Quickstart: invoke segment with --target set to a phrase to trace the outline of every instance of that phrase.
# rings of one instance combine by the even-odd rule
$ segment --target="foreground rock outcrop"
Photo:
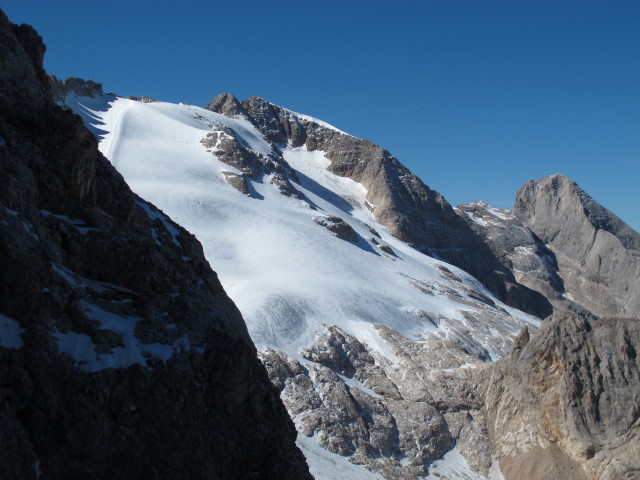
[[[194,237],[130,191],[119,174],[97,150],[97,142],[78,117],[54,104],[48,79],[41,65],[45,47],[32,27],[13,25],[0,13],[0,478],[233,478],[296,479],[311,478],[303,456],[295,446],[296,431],[256,355],[241,316],[223,290]]]

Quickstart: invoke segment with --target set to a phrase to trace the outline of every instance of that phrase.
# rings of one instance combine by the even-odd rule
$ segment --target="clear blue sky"
[[[231,92],[241,100],[255,94],[287,108],[323,119],[341,129],[387,148],[433,189],[440,191],[453,205],[482,199],[498,207],[511,208],[517,189],[528,180],[560,172],[577,181],[590,195],[640,231],[640,1],[487,0],[389,1],[193,1],[122,2],[3,0],[1,5],[12,21],[36,26],[48,48],[44,66],[58,77],[77,76],[102,82],[105,89],[122,95],[145,95],[168,101],[204,105],[219,92]]]

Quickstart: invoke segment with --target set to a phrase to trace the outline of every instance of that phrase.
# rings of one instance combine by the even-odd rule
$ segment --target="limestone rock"
[[[590,197],[574,182],[561,175],[557,174],[524,185],[519,191],[512,211],[497,209],[482,202],[458,206],[458,212],[483,239],[501,263],[512,271],[519,282],[545,295],[557,311],[580,311],[602,316],[636,316],[640,308],[640,235]]]
[[[527,182],[518,192],[514,208],[514,214],[554,252],[565,288],[573,300],[594,314],[609,317],[613,316],[636,317],[640,309],[640,235],[609,211],[596,202],[574,182],[564,176],[558,174],[536,181]]]
[[[144,103],[157,103],[158,101],[159,100],[146,96],[133,96],[129,95],[128,97],[127,95],[127,99],[138,101]]]
[[[223,173],[228,184],[243,194],[247,195],[251,194],[245,177],[232,172],[224,171]]]
[[[450,342],[430,342],[429,347],[406,338],[386,327],[388,335],[393,336],[398,346],[399,363],[394,365],[369,350],[367,346],[337,327],[325,326],[311,346],[303,351],[304,364],[284,353],[270,350],[261,355],[273,382],[282,391],[281,395],[300,432],[306,436],[319,435],[319,443],[328,450],[348,457],[351,462],[364,465],[390,479],[411,479],[428,474],[430,463],[441,457],[458,442],[459,448],[479,472],[487,472],[492,462],[491,452],[480,401],[474,400],[471,380],[473,368],[466,367],[478,361]]]
[[[246,115],[246,112],[242,106],[234,96],[228,93],[222,93],[209,102],[205,108],[209,110],[217,112],[227,116],[232,117],[239,115]]]
[[[526,286],[543,294],[552,304],[557,309],[566,310],[570,308],[580,308],[567,298],[563,279],[560,274],[557,259],[553,251],[512,212],[508,210],[494,208],[483,202],[479,201],[469,204],[459,205],[456,210],[475,232],[482,237],[495,256],[505,267],[512,271],[517,281]]]
[[[536,334],[523,346],[520,341],[518,353],[495,363],[490,370],[488,379],[481,387],[494,454],[498,458],[506,479],[527,478],[598,479],[613,475],[630,479],[639,471],[640,433],[640,360],[636,354],[640,345],[640,322],[636,319],[604,319],[570,313],[555,315],[544,322]]]

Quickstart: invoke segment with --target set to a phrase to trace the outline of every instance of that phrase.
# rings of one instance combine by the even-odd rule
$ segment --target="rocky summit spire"
[[[513,211],[521,221],[545,243],[555,253],[566,290],[575,301],[597,315],[636,316],[640,310],[640,285],[637,280],[640,276],[640,235],[592,198],[573,181],[562,175],[557,174],[526,183],[518,192]]]

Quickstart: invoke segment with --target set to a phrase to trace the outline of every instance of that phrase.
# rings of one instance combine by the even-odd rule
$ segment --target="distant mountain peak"
[[[519,281],[542,293],[554,303],[554,308],[562,310],[586,310],[597,315],[635,316],[640,308],[640,293],[637,280],[640,276],[640,235],[591,197],[572,179],[558,173],[536,180],[531,180],[520,188],[512,211],[500,211],[482,202],[458,206],[459,210],[472,228],[483,237],[485,242],[505,266],[511,270]],[[498,212],[502,219],[493,217]]]
[[[614,214],[596,201],[573,180],[559,173],[536,180],[531,180],[521,187],[517,193],[513,212],[523,219],[535,223],[542,231],[544,238],[550,238],[560,233],[560,230],[567,230],[566,225],[556,220],[560,217],[569,217],[573,220],[582,218],[597,230],[604,230],[619,238],[625,247],[631,250],[640,251],[640,235]]]

